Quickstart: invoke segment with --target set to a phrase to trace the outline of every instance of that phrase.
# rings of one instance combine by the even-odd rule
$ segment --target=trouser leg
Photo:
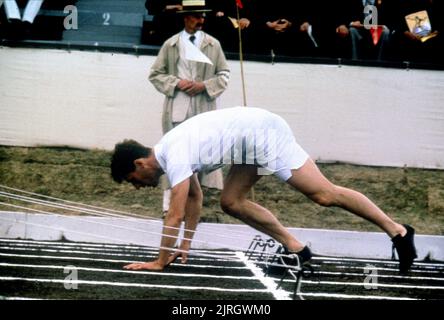
[[[359,58],[359,43],[362,39],[362,37],[358,29],[351,27],[350,29],[350,33],[352,48],[352,60],[358,60]]]
[[[21,16],[19,8],[15,0],[9,0],[4,2],[6,16],[8,20],[15,19],[21,20]]]
[[[25,8],[22,21],[26,21],[30,23],[33,23],[35,19],[39,12],[44,0],[29,0]]]

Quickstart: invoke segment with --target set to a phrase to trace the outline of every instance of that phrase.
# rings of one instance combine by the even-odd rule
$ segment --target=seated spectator
[[[150,39],[148,41],[153,44],[161,44],[167,39],[178,32],[183,28],[183,22],[178,16],[175,12],[182,10],[182,0],[146,0],[145,6],[149,14],[153,16],[153,23],[152,30],[150,30],[149,35]]]
[[[264,1],[256,1],[255,10],[257,13],[253,22],[255,31],[255,46],[254,50],[260,53],[273,53],[279,55],[294,55],[297,50],[295,42],[299,28],[294,4],[290,1],[286,0],[276,0],[272,2]]]
[[[5,11],[8,21],[12,23],[22,21],[20,22],[32,24],[39,12],[44,0],[28,0],[22,16],[18,5],[15,0],[8,0],[4,2]]]
[[[348,23],[348,14],[346,1],[335,1],[314,0],[310,1],[306,1],[305,8],[306,13],[302,17],[299,29],[302,37],[306,38],[299,43],[312,43],[312,53],[315,47],[314,55],[328,57],[346,57],[348,53],[350,46]]]
[[[3,1],[5,14],[1,17],[3,25],[1,37],[8,39],[28,39],[61,40],[63,35],[64,27],[63,22],[65,17],[63,11],[66,6],[75,4],[78,0],[7,0]],[[43,15],[41,9],[48,10]]]
[[[250,44],[252,28],[250,28],[254,11],[255,0],[242,0],[238,9],[236,7],[236,0],[212,0],[207,1],[212,12],[207,15],[205,30],[220,41],[224,49],[228,51],[237,52],[239,49],[239,32],[238,28],[240,28],[242,32],[243,50],[247,51]],[[237,9],[239,11],[239,21],[238,21]]]
[[[443,44],[443,27],[444,5],[442,0],[397,0],[398,10],[397,23],[396,30],[397,58],[404,61],[410,61],[428,63],[443,64],[444,45]],[[429,29],[427,34],[421,34],[415,31],[415,23],[410,23],[411,27],[409,29],[409,20],[416,17],[416,29],[421,26],[421,29]],[[421,13],[423,11],[427,12],[426,16]]]
[[[349,29],[352,49],[351,56],[353,60],[368,58],[376,59],[380,61],[387,58],[387,50],[389,43],[391,31],[384,20],[387,20],[390,15],[389,11],[391,0],[349,0],[348,4],[349,6],[350,18]],[[369,11],[365,10],[368,5],[374,8]],[[373,18],[370,15],[375,14]]]

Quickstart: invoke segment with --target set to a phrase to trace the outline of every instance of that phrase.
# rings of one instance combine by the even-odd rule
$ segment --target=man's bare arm
[[[173,248],[178,238],[179,229],[185,215],[185,210],[188,199],[189,190],[190,186],[190,177],[184,181],[173,187],[171,193],[171,197],[170,206],[167,214],[164,221],[164,225],[163,234],[161,242],[161,247],[159,254],[158,262],[164,266],[168,265],[168,259],[172,250],[164,249],[161,248],[165,248]]]
[[[180,248],[181,251],[176,252],[171,255],[169,259],[168,264],[174,261],[177,257],[181,256],[181,263],[187,263],[188,252],[191,246],[191,242],[200,219],[202,207],[202,202],[203,196],[199,181],[195,173],[190,179],[190,185],[188,197],[185,210],[185,227],[184,238],[181,243]]]
[[[190,185],[190,177],[172,188],[170,207],[164,223],[162,238],[158,258],[153,261],[145,263],[136,263],[124,266],[125,269],[136,270],[148,270],[157,271],[162,270],[169,264],[169,258],[171,251],[167,248],[173,248],[177,240],[180,225],[185,215],[185,211]]]

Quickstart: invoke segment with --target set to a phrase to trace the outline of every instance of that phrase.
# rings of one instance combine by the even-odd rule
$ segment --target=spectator
[[[384,20],[390,16],[388,12],[391,1],[375,0],[350,0],[349,5],[350,19],[349,28],[352,50],[352,60],[364,59],[367,56],[379,60],[385,60],[387,57],[387,50],[390,38],[390,29]],[[374,13],[375,17],[371,17]],[[374,25],[373,29],[370,25]]]
[[[262,53],[271,53],[282,55],[292,55],[295,49],[294,40],[296,36],[297,28],[294,18],[294,14],[292,2],[287,0],[276,0],[271,4],[267,1],[258,1],[256,8],[257,14],[255,24],[256,24],[255,31],[256,42],[255,51]]]
[[[224,53],[218,40],[202,31],[205,20],[205,14],[210,11],[205,5],[205,1],[199,1],[200,5],[189,6],[187,1],[183,1],[183,10],[177,12],[182,15],[184,23],[184,30],[167,39],[162,46],[149,74],[149,79],[158,91],[165,95],[163,114],[163,132],[166,133],[181,122],[197,114],[216,109],[216,98],[224,92],[228,84],[230,72]],[[210,174],[201,176],[201,184],[207,187],[222,189],[222,172],[218,170]],[[168,211],[169,201],[169,193],[168,188],[164,194],[164,211]]]
[[[397,59],[425,63],[443,64],[442,59],[444,53],[443,44],[443,15],[444,17],[443,1],[431,0],[397,0],[398,10],[397,23],[395,32],[396,36],[395,40],[397,45]],[[417,13],[421,11],[426,11],[431,29],[426,38],[418,34],[416,36],[409,28],[407,22],[407,16]],[[425,21],[423,16],[418,23],[423,25]]]
[[[278,10],[285,13],[284,18],[276,21],[266,22],[267,26],[277,31],[275,34],[275,50],[278,54],[282,53],[291,55],[304,56],[311,56],[316,55],[319,46],[313,34],[313,26],[310,21],[311,15],[313,8],[312,2],[308,1],[299,1],[296,6],[291,3],[293,2],[286,2],[286,7],[282,7]],[[285,19],[289,21],[288,27],[283,34],[279,32],[279,27]],[[291,41],[285,44],[282,41]],[[287,34],[287,40],[285,38],[284,34]],[[286,45],[288,47],[283,50]],[[321,8],[317,8],[318,11]]]
[[[146,0],[145,6],[149,14],[153,16],[153,21],[152,30],[150,30],[150,43],[155,44],[161,44],[167,39],[173,35],[181,30],[182,24],[179,18],[178,19],[177,11],[182,10],[182,0]]]
[[[19,23],[20,21],[24,23],[32,24],[39,12],[44,0],[28,0],[22,16],[18,5],[15,0],[8,0],[4,2],[6,16],[9,22],[14,23]]]
[[[224,49],[229,51],[236,52],[239,50],[239,33],[238,28],[240,27],[242,31],[242,39],[244,43],[244,50],[249,46],[250,35],[252,28],[250,28],[254,9],[254,0],[242,0],[242,6],[238,8],[239,12],[239,22],[238,20],[236,4],[236,0],[210,0],[209,4],[213,12],[207,16],[206,28],[207,32],[217,38],[221,43]]]
[[[305,47],[309,49],[312,54],[330,57],[345,57],[350,46],[349,35],[349,31],[347,27],[347,12],[346,4],[343,0],[339,1],[329,1],[313,0],[304,2],[302,9],[298,9],[300,17],[299,34],[300,39],[298,43],[305,43]],[[301,15],[301,11],[305,12]]]

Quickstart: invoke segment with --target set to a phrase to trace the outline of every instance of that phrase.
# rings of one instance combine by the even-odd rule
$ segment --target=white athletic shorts
[[[291,170],[298,169],[302,167],[305,164],[309,157],[308,153],[298,144],[291,129],[285,120],[278,116],[273,119],[273,126],[276,130],[279,136],[277,140],[276,154],[275,161],[271,167],[271,168],[264,167],[283,181],[287,181],[292,175]]]

